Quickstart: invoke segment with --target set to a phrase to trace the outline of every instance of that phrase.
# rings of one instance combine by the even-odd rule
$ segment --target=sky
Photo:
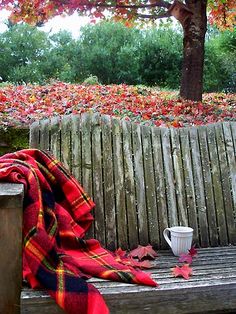
[[[52,33],[56,33],[60,31],[61,30],[66,30],[71,32],[74,38],[78,37],[80,33],[80,28],[85,25],[89,23],[89,18],[87,17],[82,17],[77,15],[76,11],[73,15],[64,17],[58,16],[54,18],[53,18],[42,27],[40,27],[40,31],[41,30]],[[9,14],[10,13],[3,9],[0,13],[0,32],[3,32],[7,30],[7,28],[4,22],[7,18]]]

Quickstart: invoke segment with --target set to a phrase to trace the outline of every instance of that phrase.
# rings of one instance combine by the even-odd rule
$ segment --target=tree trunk
[[[205,35],[207,27],[207,21],[206,12],[207,0],[186,0],[185,2],[188,9],[191,10],[192,14],[188,15],[188,18],[185,18],[182,24],[184,33],[183,44],[183,55],[182,74],[180,92],[180,96],[185,99],[196,101],[202,101],[203,85],[203,77],[204,55],[204,49]]]

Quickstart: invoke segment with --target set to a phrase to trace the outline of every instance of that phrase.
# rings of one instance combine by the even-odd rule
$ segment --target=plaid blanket
[[[33,288],[43,286],[66,313],[88,313],[105,314],[109,311],[102,297],[96,288],[85,280],[92,276],[118,281],[156,286],[155,282],[144,272],[135,270],[116,261],[111,253],[101,247],[96,239],[84,240],[84,236],[92,222],[93,218],[90,212],[94,205],[93,201],[87,196],[79,184],[67,171],[62,164],[46,152],[34,149],[20,151],[0,157],[0,180],[7,182],[23,183],[25,192],[24,201],[23,226],[23,275]]]

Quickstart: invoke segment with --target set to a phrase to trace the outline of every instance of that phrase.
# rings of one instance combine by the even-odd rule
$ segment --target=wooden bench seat
[[[125,314],[148,313],[152,314],[181,313],[210,313],[214,311],[234,312],[236,308],[236,247],[230,246],[228,247],[198,249],[198,256],[194,261],[192,265],[193,271],[192,277],[188,280],[181,278],[173,278],[171,272],[171,268],[177,264],[177,258],[169,251],[159,251],[156,260],[152,263],[154,267],[151,271],[155,280],[161,285],[157,288],[120,283],[102,280],[93,278],[88,280],[97,287],[104,297],[112,313],[117,314]],[[55,314],[63,313],[60,308],[56,307],[54,302],[47,293],[40,291],[35,291],[25,288],[22,292],[22,314],[33,313],[42,314],[46,313]]]

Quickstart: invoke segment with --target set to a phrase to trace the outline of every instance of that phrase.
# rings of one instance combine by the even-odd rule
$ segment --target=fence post
[[[21,184],[0,183],[0,313],[9,314],[13,314],[20,313],[20,298],[22,279],[22,227],[23,205],[23,185]]]

